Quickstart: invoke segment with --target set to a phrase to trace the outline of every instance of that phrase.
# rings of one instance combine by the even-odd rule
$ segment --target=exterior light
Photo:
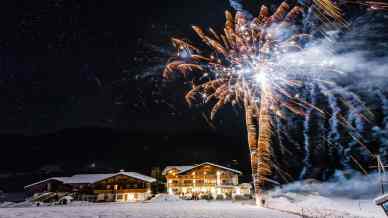
[[[236,195],[241,195],[241,192],[240,187],[237,187],[236,190]]]

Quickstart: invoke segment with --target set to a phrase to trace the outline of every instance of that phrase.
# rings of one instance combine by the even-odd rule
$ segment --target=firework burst
[[[210,116],[212,120],[218,110],[228,103],[242,105],[245,110],[245,117],[252,171],[256,195],[256,201],[259,202],[266,184],[275,182],[269,178],[274,169],[281,170],[272,160],[272,149],[271,145],[277,120],[284,119],[284,111],[288,111],[305,117],[306,129],[312,112],[318,113],[323,117],[329,117],[334,129],[339,125],[353,127],[348,121],[357,116],[356,122],[361,122],[363,110],[352,107],[353,103],[349,102],[349,111],[353,112],[348,120],[340,115],[337,107],[333,109],[331,115],[316,106],[314,100],[308,101],[298,90],[305,89],[323,92],[334,106],[338,101],[332,93],[336,91],[341,95],[349,95],[349,101],[353,101],[351,93],[343,90],[339,90],[335,84],[322,79],[322,74],[342,74],[339,70],[335,69],[329,58],[331,53],[329,49],[323,51],[317,51],[320,60],[309,57],[303,54],[307,50],[309,54],[314,53],[314,35],[318,34],[321,38],[330,40],[330,31],[336,30],[347,25],[342,17],[339,9],[328,0],[316,0],[312,7],[306,8],[300,5],[292,6],[283,2],[272,15],[266,6],[262,6],[257,17],[248,20],[243,13],[237,12],[234,16],[226,10],[226,22],[223,34],[218,34],[211,27],[207,33],[199,27],[193,26],[194,30],[209,50],[202,51],[197,47],[182,39],[173,38],[172,42],[177,49],[177,54],[170,59],[163,73],[164,77],[171,78],[175,72],[179,72],[192,83],[192,88],[186,95],[187,104],[215,102],[211,110]],[[296,21],[303,13],[314,16],[320,24],[314,24],[313,28],[300,28]],[[305,148],[306,156],[304,161],[308,163],[309,141],[307,137]],[[330,137],[337,137],[333,128]],[[356,130],[353,135],[358,140]],[[317,94],[311,93],[312,99]]]

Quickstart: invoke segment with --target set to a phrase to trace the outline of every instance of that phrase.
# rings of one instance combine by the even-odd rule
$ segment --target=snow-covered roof
[[[388,194],[384,194],[384,195],[378,197],[374,199],[374,201],[376,205],[380,205],[387,201],[388,201]]]
[[[203,162],[205,163],[202,163],[198,165],[193,166],[192,168],[181,171],[178,173],[180,174],[195,168],[205,165],[211,165],[215,167],[230,171],[238,174],[242,174],[241,171],[236,170],[231,168],[226,167],[216,164],[208,162]]]
[[[52,177],[50,178],[36,182],[28,185],[23,188],[28,188],[38,184],[46,182],[52,180],[58,181],[64,183],[66,183],[67,179],[71,177]]]
[[[130,177],[148,182],[154,182],[157,180],[153,178],[145,175],[134,172],[118,172],[120,173],[106,174],[78,174],[71,177],[68,177],[68,180],[64,183],[69,184],[81,184],[85,183],[86,184],[90,184],[95,183],[108,178],[119,175],[124,175]]]
[[[152,183],[156,181],[157,180],[153,178],[136,172],[117,172],[119,173],[101,174],[77,174],[70,177],[54,177],[47,179],[25,186],[25,188],[28,188],[32,186],[52,180],[55,180],[61,182],[65,184],[92,184],[108,178],[110,178],[119,175],[124,175],[133,178]]]
[[[173,169],[177,169],[180,173],[180,171],[185,171],[185,170],[193,168],[196,165],[185,165],[183,166],[168,166],[162,171],[162,175],[168,174],[167,173],[167,172]]]
[[[162,174],[165,175],[169,170],[173,169],[177,169],[179,170],[178,174],[180,174],[188,171],[195,168],[205,165],[211,165],[218,168],[233,172],[238,174],[242,174],[241,171],[240,171],[226,167],[216,164],[208,162],[204,162],[204,163],[188,166],[168,166],[164,169]]]

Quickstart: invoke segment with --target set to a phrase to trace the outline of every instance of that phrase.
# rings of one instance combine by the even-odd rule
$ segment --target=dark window
[[[388,201],[382,204],[382,205],[385,211],[388,213]]]

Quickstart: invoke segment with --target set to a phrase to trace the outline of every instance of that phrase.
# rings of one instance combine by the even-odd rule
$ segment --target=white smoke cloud
[[[326,197],[333,197],[361,199],[368,199],[377,197],[380,193],[380,176],[376,173],[370,174],[365,176],[357,172],[348,172],[336,171],[334,177],[326,182],[310,181],[299,181],[282,186],[284,187],[277,188],[270,192],[270,196],[275,197],[291,195],[289,193],[304,194],[314,194],[320,195]]]

